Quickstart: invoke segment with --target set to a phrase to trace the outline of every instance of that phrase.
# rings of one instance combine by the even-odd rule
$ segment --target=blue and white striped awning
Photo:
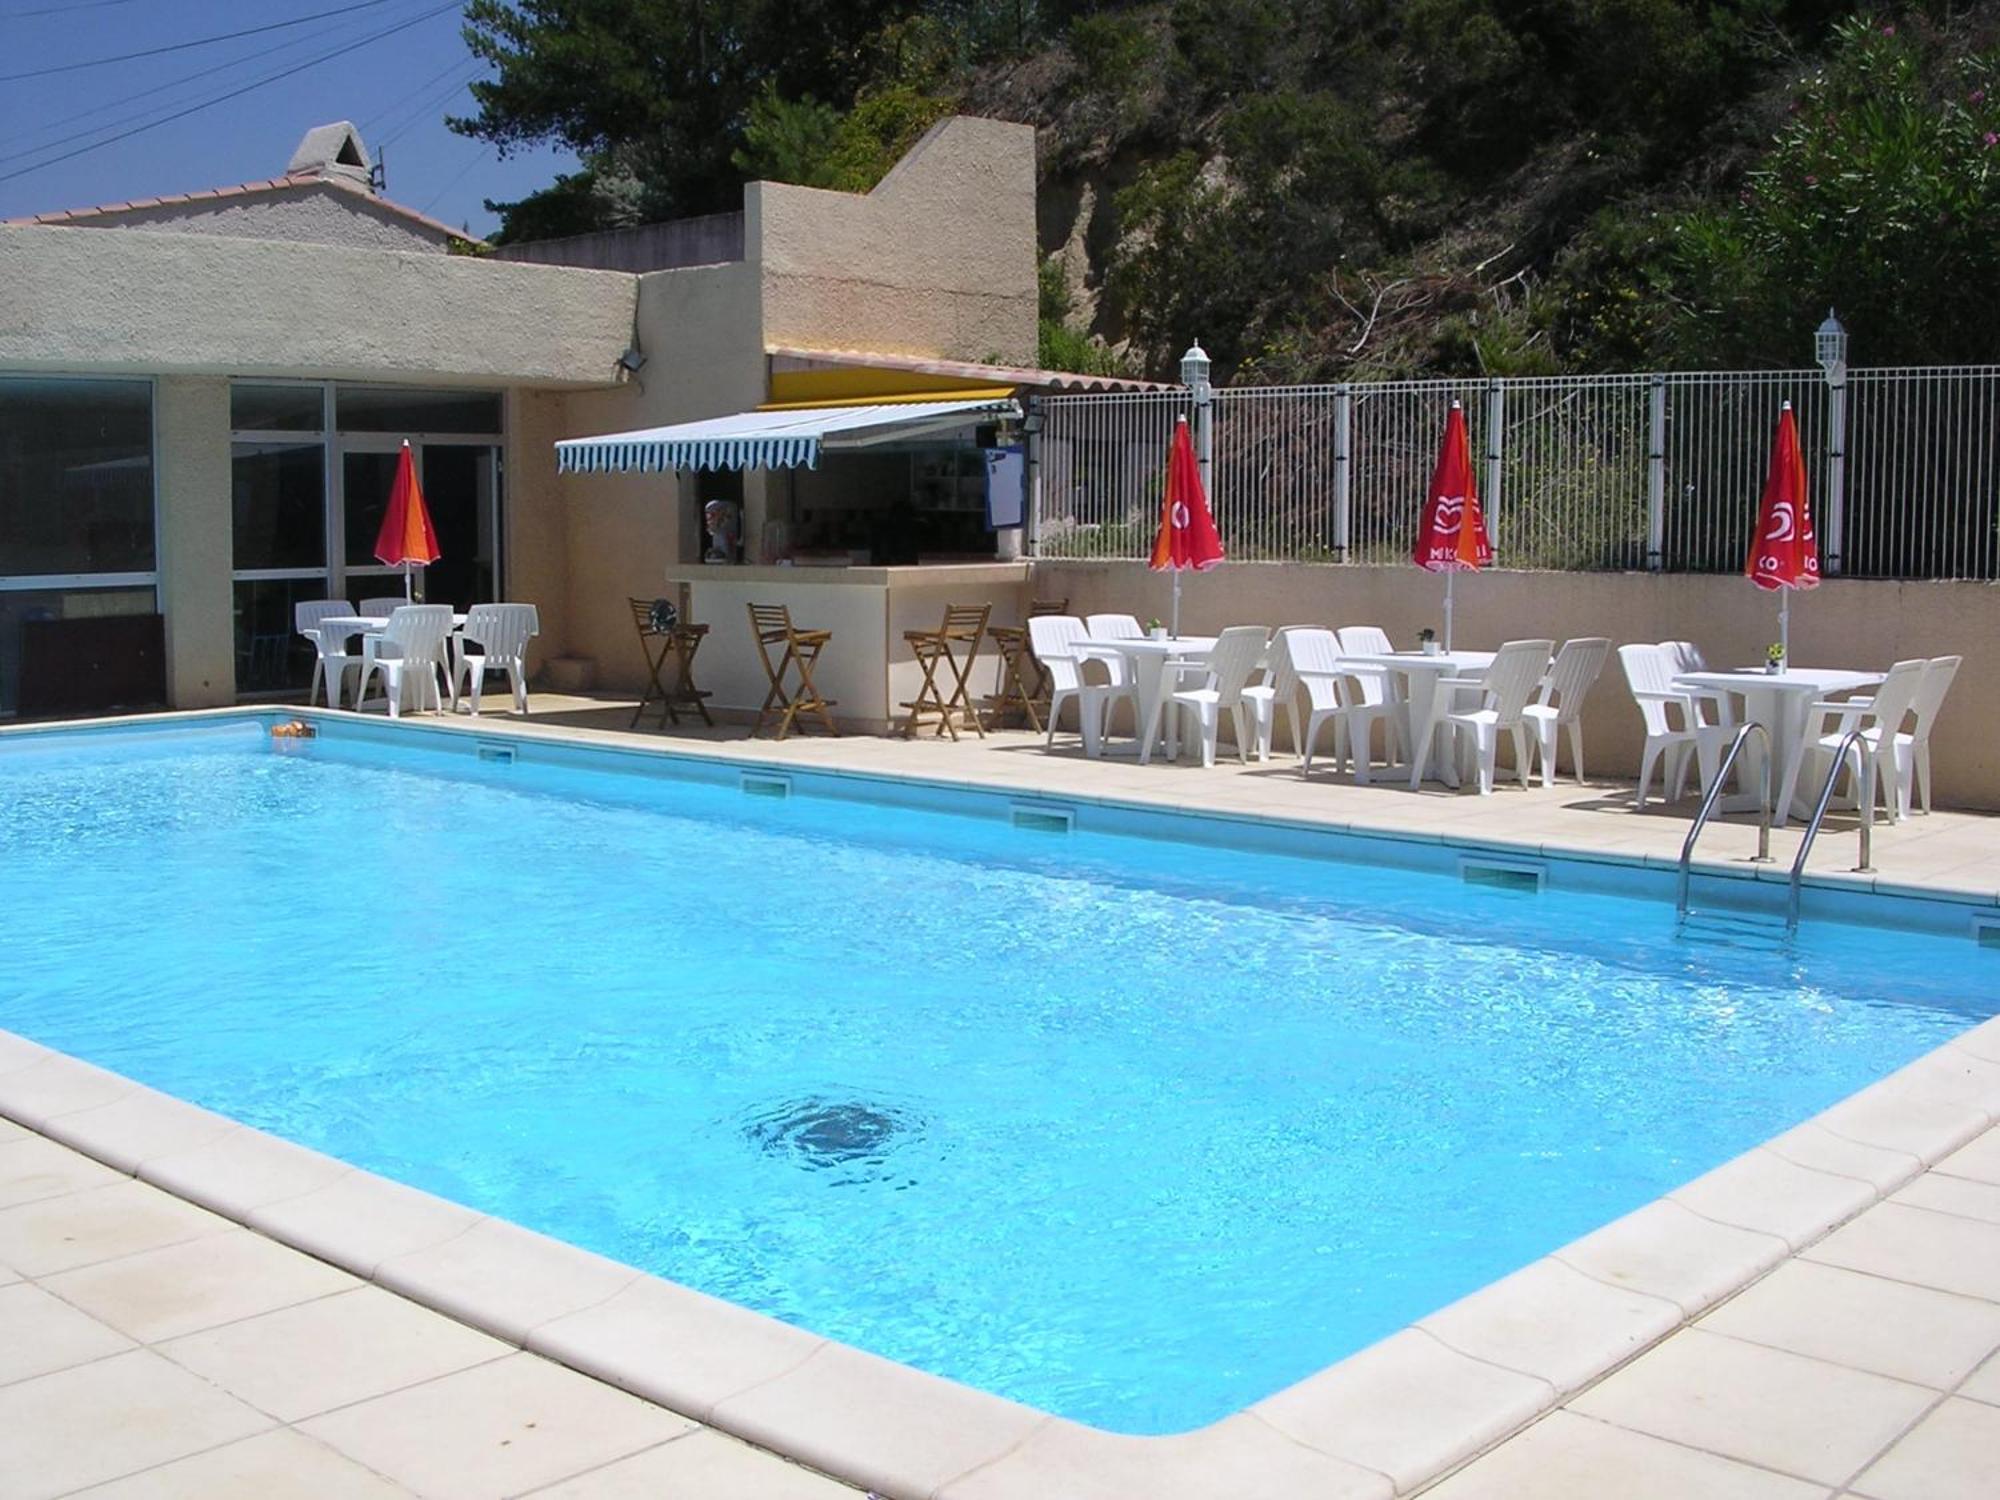
[[[1021,415],[1014,400],[987,398],[755,411],[652,429],[557,441],[558,471],[568,473],[649,473],[685,469],[816,468],[822,451],[839,451],[910,439]]]

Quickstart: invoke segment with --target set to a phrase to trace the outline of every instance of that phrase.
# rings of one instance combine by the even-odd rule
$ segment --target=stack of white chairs
[[[1574,776],[1580,786],[1585,780],[1581,709],[1586,695],[1597,680],[1611,649],[1608,638],[1578,638],[1565,641],[1541,684],[1537,698],[1523,710],[1535,733],[1544,787],[1555,784],[1559,731],[1567,728]]]
[[[453,611],[449,605],[397,605],[380,632],[363,638],[362,668],[354,705],[360,708],[372,677],[381,677],[391,717],[399,717],[404,702],[413,689],[419,711],[428,703],[435,711],[443,711],[443,699],[439,682],[440,656],[453,626]]]
[[[345,651],[347,636],[320,630],[321,621],[334,616],[354,616],[354,606],[345,599],[321,599],[295,603],[295,630],[314,648],[315,660],[307,700],[310,705],[324,681],[328,706],[339,708],[347,670],[360,668],[361,656]]]
[[[1334,765],[1337,772],[1344,766],[1351,746],[1357,747],[1355,770],[1357,783],[1367,785],[1370,779],[1369,728],[1375,708],[1361,701],[1349,669],[1343,663],[1338,637],[1330,630],[1310,628],[1291,631],[1286,644],[1294,677],[1308,698],[1307,723],[1299,744],[1302,757],[1302,775],[1310,776],[1321,730],[1330,722],[1334,728]]]
[[[1879,796],[1896,822],[1908,817],[1911,804],[1911,771],[1915,762],[1915,733],[1902,730],[1932,673],[1931,662],[1920,658],[1896,662],[1872,696],[1816,701],[1808,707],[1806,732],[1798,746],[1797,785],[1819,789],[1838,755],[1841,768],[1847,775],[1859,806],[1864,787],[1871,798]],[[1856,742],[1843,745],[1849,731],[1859,731]],[[1956,671],[1956,660],[1952,660],[1946,679]],[[1872,808],[1864,806],[1864,816],[1872,816]]]
[[[1354,711],[1347,720],[1349,741],[1354,747],[1358,767],[1370,760],[1374,724],[1383,724],[1383,764],[1392,764],[1403,758],[1411,737],[1406,700],[1402,697],[1399,678],[1386,669],[1352,664],[1344,669],[1354,686],[1343,691],[1345,705]],[[1385,631],[1375,626],[1347,626],[1335,631],[1341,653],[1346,656],[1369,656],[1390,654],[1394,649]]]
[[[1114,651],[1091,648],[1091,634],[1084,620],[1072,616],[1048,615],[1031,617],[1027,622],[1032,653],[1048,674],[1051,690],[1046,743],[1051,746],[1062,707],[1073,701],[1077,704],[1079,727],[1086,755],[1098,757],[1112,704],[1118,700],[1135,701],[1134,688],[1126,662]]]
[[[1298,713],[1299,684],[1289,646],[1289,638],[1296,633],[1318,627],[1288,626],[1276,630],[1268,649],[1263,680],[1243,688],[1243,697],[1252,715],[1258,761],[1268,761],[1272,751],[1276,720],[1281,713],[1284,717],[1288,738],[1296,753],[1303,754]]]
[[[1205,661],[1177,664],[1183,676],[1192,674],[1199,684],[1171,692],[1170,707],[1192,720],[1200,745],[1204,768],[1215,764],[1221,715],[1225,710],[1232,715],[1239,758],[1248,764],[1248,748],[1253,742],[1250,705],[1244,700],[1244,690],[1258,667],[1268,644],[1268,631],[1262,626],[1234,626],[1223,630]]]
[[[1913,706],[1914,724],[1911,732],[1896,735],[1898,776],[1903,790],[1902,812],[1906,817],[1911,812],[1909,788],[1913,781],[1922,812],[1927,815],[1932,811],[1930,740],[1931,727],[1962,663],[1962,656],[1952,655],[1931,659]]]
[[[1445,678],[1443,686],[1478,695],[1478,707],[1451,711],[1445,716],[1456,746],[1467,753],[1477,772],[1479,794],[1490,795],[1494,785],[1499,737],[1504,730],[1513,740],[1517,774],[1523,788],[1529,786],[1533,743],[1525,709],[1550,666],[1554,643],[1548,639],[1505,642],[1480,678]]]
[[[1695,751],[1703,792],[1713,782],[1725,746],[1735,732],[1721,695],[1677,685],[1676,679],[1685,669],[1672,644],[1633,643],[1616,648],[1632,696],[1641,713],[1646,735],[1634,805],[1644,810],[1655,765],[1660,765],[1663,797],[1670,803],[1680,799],[1684,784],[1687,751]],[[1704,714],[1703,703],[1724,705]]]
[[[538,612],[534,604],[474,604],[457,634],[458,649],[451,667],[451,707],[456,713],[464,681],[469,692],[470,713],[479,715],[483,680],[488,671],[503,670],[507,673],[518,713],[528,713],[526,653],[529,641],[539,634]]]

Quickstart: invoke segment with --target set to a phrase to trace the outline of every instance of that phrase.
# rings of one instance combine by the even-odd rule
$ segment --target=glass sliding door
[[[232,463],[233,605],[238,693],[253,695],[300,690],[309,683],[314,653],[295,630],[294,607],[298,602],[329,597],[326,390],[322,384],[238,384],[232,387]]]
[[[462,612],[475,603],[496,601],[499,597],[500,450],[494,445],[468,445],[427,441],[422,446],[422,483],[439,542],[440,560],[426,570],[426,598],[434,603],[447,603]]]

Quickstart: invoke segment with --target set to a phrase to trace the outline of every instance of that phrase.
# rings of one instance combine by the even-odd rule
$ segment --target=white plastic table
[[[1158,638],[1089,639],[1086,644],[1094,650],[1114,649],[1126,660],[1131,672],[1137,703],[1137,753],[1140,764],[1149,764],[1152,749],[1160,734],[1162,710],[1166,699],[1167,664],[1204,659],[1213,651],[1217,637]]]
[[[1411,731],[1410,760],[1410,788],[1417,791],[1425,779],[1441,780],[1455,789],[1459,784],[1454,757],[1438,746],[1439,731],[1449,707],[1449,693],[1440,691],[1440,683],[1447,677],[1478,676],[1490,665],[1497,653],[1465,650],[1432,654],[1409,652],[1341,656],[1339,665],[1383,669],[1399,674],[1404,679]]]
[[[343,640],[350,636],[380,634],[389,622],[389,616],[366,616],[358,615],[332,615],[323,617],[316,627],[322,631],[332,630],[339,633]],[[447,637],[443,645],[444,659],[438,662],[439,669],[447,673],[447,682],[456,683],[456,656],[458,637],[454,634]],[[467,614],[455,611],[452,616],[454,633],[466,623]]]
[[[1714,691],[1726,691],[1742,699],[1742,720],[1762,723],[1769,733],[1774,766],[1779,769],[1781,778],[1773,812],[1774,826],[1784,827],[1794,809],[1809,704],[1829,696],[1879,685],[1885,678],[1882,672],[1788,667],[1784,672],[1773,674],[1757,668],[1679,674],[1675,682]],[[1754,779],[1760,771],[1762,747],[1754,740],[1745,746],[1746,777]],[[1756,807],[1758,798],[1753,794],[1726,799],[1723,805],[1733,811]]]

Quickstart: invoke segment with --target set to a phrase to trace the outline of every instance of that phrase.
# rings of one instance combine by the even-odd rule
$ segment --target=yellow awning
[[[767,410],[973,400],[1009,400],[1016,394],[1016,386],[989,378],[983,380],[912,371],[858,366],[845,368],[805,370],[773,370],[769,377],[769,399],[759,409]]]

